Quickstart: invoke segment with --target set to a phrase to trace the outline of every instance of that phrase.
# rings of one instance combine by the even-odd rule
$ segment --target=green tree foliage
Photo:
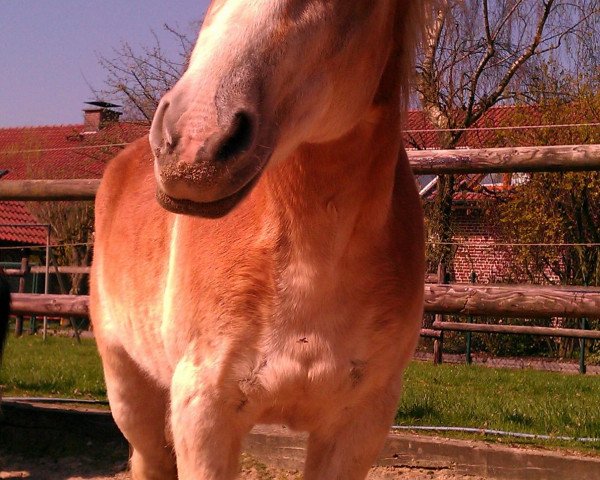
[[[585,245],[600,243],[600,172],[570,173],[540,173],[532,175],[529,181],[515,189],[504,202],[498,205],[500,221],[505,238],[514,243],[542,244],[540,246],[515,248],[517,263],[512,273],[516,279],[568,285],[600,285],[600,263],[598,247]],[[551,246],[555,244],[566,246]]]
[[[512,261],[507,267],[505,280],[513,282],[524,282],[552,284],[600,286],[600,196],[600,171],[588,172],[538,173],[522,176],[510,190],[489,204],[488,221],[496,221],[506,242],[518,244],[511,248]],[[599,78],[594,77],[583,80],[575,78],[561,78],[554,87],[560,82],[560,94],[541,100],[536,110],[540,124],[596,124],[600,118],[600,93],[594,86]],[[510,143],[538,145],[573,144],[600,144],[600,127],[592,125],[582,127],[554,128],[505,132],[499,140]],[[577,344],[577,340],[563,340],[558,344],[561,356],[570,356]],[[579,319],[564,319],[563,325],[573,327],[579,326]],[[593,352],[600,349],[600,345],[588,342],[588,348]],[[598,320],[590,320],[591,328],[600,328]],[[547,77],[540,87],[547,91],[549,81]]]
[[[514,243],[561,244],[575,244],[568,247],[551,247],[545,246],[517,249],[519,271],[516,276],[528,280],[577,285],[600,285],[600,269],[599,248],[580,244],[600,243],[600,172],[566,172],[562,173],[538,173],[522,176],[509,192],[493,204],[499,219],[504,238]],[[538,124],[584,124],[579,127],[516,130],[502,133],[498,143],[539,145],[600,144],[600,126],[594,125],[600,118],[600,92],[591,88],[596,79],[579,80],[571,79],[564,87],[564,95],[557,95],[538,104],[535,110]],[[520,115],[532,115],[532,110],[521,110]]]

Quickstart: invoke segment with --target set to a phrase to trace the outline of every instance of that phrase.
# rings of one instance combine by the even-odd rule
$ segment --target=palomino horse
[[[228,480],[236,476],[242,439],[256,423],[281,423],[310,433],[304,479],[363,479],[385,440],[401,389],[401,376],[416,344],[422,314],[424,267],[422,212],[416,188],[400,138],[400,116],[423,4],[420,0],[213,0],[186,72],[160,103],[149,136],[132,145],[110,163],[97,197],[95,258],[92,277],[92,315],[114,418],[133,448],[132,467],[134,479]]]

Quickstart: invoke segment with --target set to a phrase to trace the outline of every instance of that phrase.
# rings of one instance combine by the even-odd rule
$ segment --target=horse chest
[[[346,339],[343,332],[324,326],[344,323],[340,317],[322,314],[318,321],[324,324],[319,328],[294,328],[287,331],[275,329],[267,339],[262,349],[260,366],[255,378],[261,389],[256,399],[260,405],[259,409],[263,411],[261,421],[268,423],[275,422],[283,422],[293,428],[308,429],[311,423],[321,421],[326,414],[339,410],[339,406],[348,404],[361,395],[376,376],[376,370],[369,364],[367,351],[357,339],[355,332],[350,332]],[[252,402],[253,397],[252,392],[244,392]],[[297,318],[290,323],[304,323]]]
[[[279,299],[260,346],[261,365],[260,382],[267,394],[277,399],[279,409],[288,406],[290,411],[302,410],[302,405],[324,405],[334,399],[345,399],[370,379],[370,367],[367,361],[370,355],[368,334],[371,312],[341,289],[340,285],[331,278],[323,275],[322,279],[296,276]]]

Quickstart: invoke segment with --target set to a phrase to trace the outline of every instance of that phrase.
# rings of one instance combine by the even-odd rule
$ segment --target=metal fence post
[[[435,365],[442,364],[443,360],[443,331],[439,338],[434,338],[434,343],[433,360]],[[439,263],[438,268],[438,283],[442,284],[447,283],[446,268],[442,263]],[[439,322],[443,321],[443,315],[439,314],[435,314],[435,321]]]
[[[51,227],[48,223],[46,226],[46,247],[45,270],[45,274],[44,293],[46,296],[49,292],[49,276],[50,254],[50,243]],[[47,338],[48,324],[48,317],[45,315],[43,318],[43,338],[44,342]]]
[[[466,332],[466,363],[470,365],[472,362],[471,347],[472,349],[472,332]],[[475,271],[472,271],[470,275],[470,281],[473,285],[476,283],[477,275]],[[473,323],[473,316],[469,314],[468,319],[468,323]]]
[[[586,374],[587,369],[585,362],[585,344],[586,346],[585,338],[580,338],[579,341],[580,354],[579,359],[579,374]],[[580,326],[582,330],[586,330],[587,326],[587,318],[583,317],[580,322]],[[584,272],[583,284],[586,288],[589,284],[586,273]]]
[[[21,263],[19,274],[19,284],[18,293],[24,293],[26,286],[26,277],[29,271],[29,251],[24,251]],[[24,319],[23,315],[16,316],[15,331],[15,336],[20,338],[23,334],[23,327]]]
[[[580,338],[579,341],[580,352],[579,361],[579,374],[586,374],[585,351],[585,338]],[[587,327],[587,318],[581,318],[581,329],[586,331]]]

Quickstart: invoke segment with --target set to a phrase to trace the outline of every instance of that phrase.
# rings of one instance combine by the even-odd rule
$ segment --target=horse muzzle
[[[163,98],[155,115],[150,132],[150,141],[154,156],[155,175],[157,182],[157,199],[164,208],[173,212],[213,218],[223,216],[233,209],[251,190],[263,171],[269,159],[269,150],[259,146],[259,116],[249,102],[215,101],[207,105],[197,102],[187,102],[182,94],[177,96],[177,87]]]

